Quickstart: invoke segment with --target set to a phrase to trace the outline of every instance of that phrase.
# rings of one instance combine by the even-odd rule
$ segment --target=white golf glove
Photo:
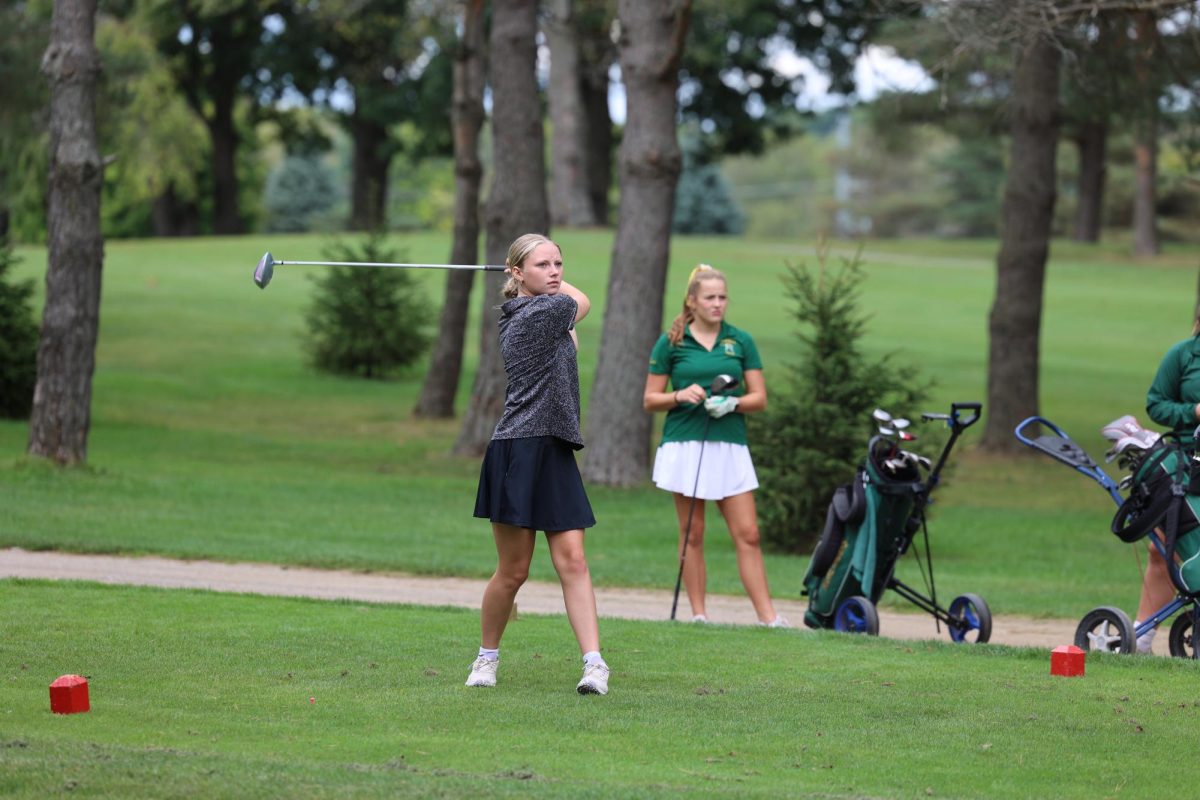
[[[739,401],[738,397],[724,396],[709,397],[705,402],[705,409],[712,418],[720,418],[736,409]]]

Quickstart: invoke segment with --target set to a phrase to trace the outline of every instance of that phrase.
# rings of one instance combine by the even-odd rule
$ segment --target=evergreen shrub
[[[842,261],[840,267],[830,267],[826,247],[818,250],[818,268],[789,264],[784,279],[786,294],[794,304],[790,313],[798,324],[796,357],[782,368],[783,380],[773,380],[767,412],[747,417],[755,464],[761,486],[757,498],[761,535],[767,546],[775,551],[804,554],[812,551],[823,527],[827,507],[836,487],[849,482],[877,426],[870,416],[875,407],[915,420],[932,384],[912,366],[895,363],[894,354],[875,359],[865,357],[859,348],[868,321],[859,308],[859,288],[864,276],[860,255]]]
[[[267,217],[266,228],[272,232],[302,232],[321,227],[327,220],[337,202],[337,191],[331,172],[314,157],[288,156],[268,177],[263,200]]]
[[[9,244],[0,244],[0,417],[11,419],[29,419],[36,380],[36,365],[39,333],[31,302],[34,291],[33,281],[13,282],[8,275],[18,262]]]
[[[677,185],[672,225],[673,232],[687,234],[739,235],[745,230],[745,216],[733,196],[730,185],[714,163],[698,163],[697,159],[685,152],[684,167]]]
[[[317,288],[306,312],[307,333],[305,342],[310,364],[318,370],[338,375],[380,379],[391,378],[421,358],[429,346],[430,304],[413,276],[404,269],[335,267],[313,279]],[[373,234],[357,248],[340,243],[324,249],[325,260],[336,261],[396,262],[397,252],[384,248],[381,235]]]

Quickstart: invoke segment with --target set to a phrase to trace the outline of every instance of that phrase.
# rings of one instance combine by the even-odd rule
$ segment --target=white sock
[[[1152,652],[1152,643],[1157,629],[1153,628],[1137,637],[1136,644],[1136,649],[1138,653],[1146,654]],[[1140,621],[1135,621],[1134,624],[1135,629],[1142,624]]]
[[[598,651],[590,651],[583,654],[584,666],[593,666],[597,664],[605,664],[604,660]]]
[[[498,661],[499,655],[499,649],[489,649],[481,646],[478,655],[492,661]]]

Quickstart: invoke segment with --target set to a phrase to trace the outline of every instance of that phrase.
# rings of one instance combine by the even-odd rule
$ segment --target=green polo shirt
[[[649,364],[649,373],[668,376],[672,390],[678,390],[695,383],[707,388],[718,374],[728,374],[740,381],[738,387],[727,394],[740,397],[746,393],[744,374],[746,370],[762,370],[762,362],[752,337],[747,333],[723,321],[712,351],[708,350],[693,338],[687,327],[679,344],[672,346],[664,333],[652,348]],[[702,405],[682,404],[668,411],[663,430],[662,443],[704,440],[707,413]],[[718,419],[710,419],[708,427],[707,440],[747,445],[744,415],[737,410]]]
[[[1161,362],[1147,396],[1147,411],[1151,419],[1160,425],[1169,427],[1181,436],[1185,442],[1189,442],[1197,425],[1195,407],[1200,401],[1200,337],[1193,337],[1177,343],[1169,349]]]

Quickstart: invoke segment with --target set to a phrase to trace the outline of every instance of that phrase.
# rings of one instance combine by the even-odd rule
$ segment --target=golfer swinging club
[[[562,280],[563,262],[559,246],[541,234],[524,234],[511,244],[506,261],[510,277],[505,286],[499,326],[500,347],[508,380],[505,405],[482,464],[474,516],[490,519],[499,563],[484,592],[481,610],[481,647],[465,685],[491,688],[496,682],[500,643],[518,591],[527,578],[538,531],[545,531],[552,561],[561,583],[566,611],[583,656],[583,676],[576,687],[579,694],[607,694],[609,669],[600,654],[596,602],[584,550],[584,529],[596,524],[572,451],[583,448],[579,422],[580,403],[575,325],[587,315],[591,304],[584,293]]]

